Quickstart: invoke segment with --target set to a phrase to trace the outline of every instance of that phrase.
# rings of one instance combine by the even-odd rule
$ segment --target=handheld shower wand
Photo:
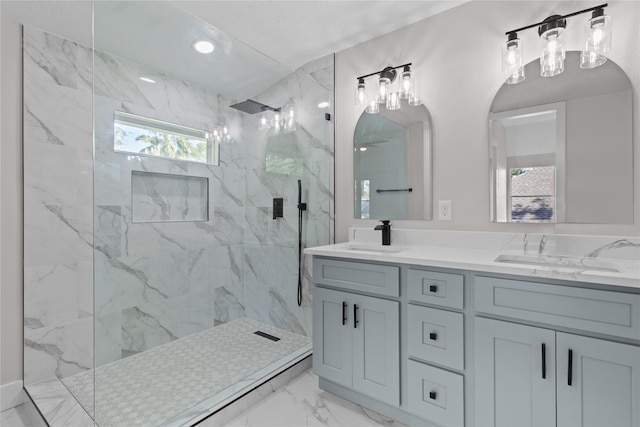
[[[301,180],[298,180],[298,202],[297,207],[299,212],[298,217],[298,253],[299,257],[298,276],[297,301],[299,307],[302,303],[302,264],[303,266],[302,257],[302,227],[303,211],[307,210],[307,204],[302,202],[302,191]]]

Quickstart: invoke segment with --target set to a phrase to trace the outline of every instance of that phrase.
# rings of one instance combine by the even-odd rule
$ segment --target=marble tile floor
[[[222,427],[360,427],[406,427],[404,424],[322,390],[318,386],[318,377],[307,371],[276,392],[267,397],[239,416],[226,423]],[[212,417],[200,423],[197,427],[220,427]]]
[[[37,410],[32,402],[29,401],[16,407],[4,411],[0,413],[0,427],[47,427],[46,423]]]

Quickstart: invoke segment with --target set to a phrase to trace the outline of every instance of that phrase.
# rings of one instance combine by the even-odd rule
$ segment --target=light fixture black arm
[[[356,80],[364,79],[365,78],[375,75],[379,74],[389,69],[396,69],[401,68],[412,65],[412,63],[409,63],[401,65],[394,67],[387,67],[383,70],[382,70],[365,75],[357,77]]]
[[[297,207],[299,212],[298,215],[298,254],[299,258],[298,275],[297,300],[298,306],[301,306],[302,302],[302,268],[303,264],[302,253],[302,229],[303,211],[307,210],[307,204],[302,202],[302,193],[301,180],[298,180],[298,202]]]
[[[593,7],[572,13],[566,15],[558,16],[556,17],[555,21],[561,20],[570,17],[604,8],[609,5],[606,3],[601,5]],[[509,35],[512,33],[516,33],[528,29],[541,26],[540,25],[549,23],[544,21],[526,26],[520,28],[505,32],[505,35]]]

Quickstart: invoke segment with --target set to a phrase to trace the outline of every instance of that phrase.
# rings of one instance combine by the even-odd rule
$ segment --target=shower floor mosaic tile
[[[242,318],[169,343],[95,369],[62,380],[65,385],[100,426],[153,426],[160,425],[188,410],[195,405],[228,388],[268,365],[310,344],[310,338],[271,327],[247,318]],[[277,342],[253,333],[259,331],[281,338]],[[93,396],[93,385],[95,377],[95,407]]]

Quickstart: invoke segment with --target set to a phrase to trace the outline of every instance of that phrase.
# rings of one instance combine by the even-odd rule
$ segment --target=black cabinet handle
[[[347,308],[348,304],[347,303],[343,301],[342,304],[342,324],[343,326],[346,324],[347,318]]]
[[[430,285],[429,288],[429,292],[433,293],[437,293],[438,289],[438,286],[436,285]]]
[[[433,341],[437,340],[437,333],[431,332],[429,335],[430,340],[435,340]]]
[[[354,328],[357,328],[358,321],[357,316],[357,312],[358,308],[357,304],[354,304]]]
[[[437,396],[437,392],[433,391],[430,391],[429,394],[429,398],[433,400],[436,400]]]
[[[572,377],[573,359],[573,353],[572,349],[569,349],[568,352],[568,386],[572,386]]]
[[[546,347],[545,343],[542,343],[541,347],[542,357],[542,378],[545,379],[546,379]]]

